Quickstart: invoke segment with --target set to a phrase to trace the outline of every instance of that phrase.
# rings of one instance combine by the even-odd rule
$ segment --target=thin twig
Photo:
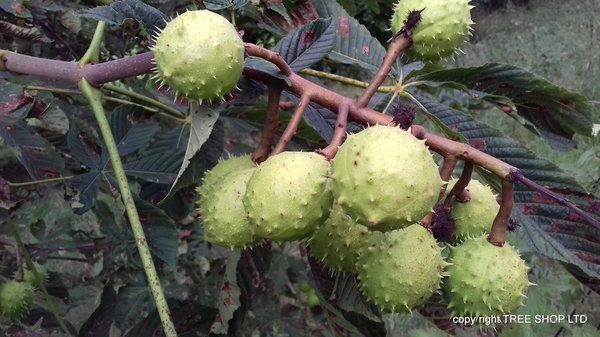
[[[282,89],[279,85],[273,84],[268,87],[268,99],[266,115],[266,119],[263,128],[259,145],[252,154],[251,157],[258,165],[268,158],[276,134],[279,118],[279,106]]]
[[[600,221],[599,221],[579,208],[570,200],[534,182],[527,178],[518,170],[515,170],[510,173],[509,179],[513,181],[517,181],[521,183],[531,190],[538,192],[550,198],[555,201],[559,204],[565,206],[574,211],[577,215],[586,220],[585,221],[599,229],[600,229]]]
[[[410,47],[412,43],[412,39],[408,38],[398,38],[393,40],[392,40],[388,47],[388,49],[383,61],[376,74],[371,81],[365,91],[357,100],[357,107],[365,107],[369,102],[378,89],[387,77],[401,52]]]
[[[38,180],[23,182],[14,182],[6,181],[7,185],[11,187],[23,187],[41,184],[43,184],[61,182],[74,178],[76,176],[63,176],[61,177],[52,178],[46,179]]]
[[[250,43],[245,43],[245,48],[247,55],[254,56],[262,58],[276,65],[282,73],[284,75],[289,76],[292,72],[291,68],[283,58],[277,53]]]
[[[471,198],[467,187],[470,182],[472,175],[473,169],[474,167],[472,161],[465,161],[462,173],[460,177],[452,189],[451,194],[455,196],[458,202],[468,202]]]
[[[110,96],[103,96],[103,99],[120,104],[131,105],[138,106],[152,113],[158,113],[158,114],[178,121],[179,122],[185,122],[185,117],[181,112],[166,105],[158,101],[143,95],[141,95],[132,91],[109,84],[104,84],[103,89],[116,92],[140,101],[144,102],[154,107],[152,107]],[[29,85],[24,87],[25,90],[51,92],[56,94],[75,95],[83,95],[81,91],[77,90],[42,86]]]
[[[165,114],[174,119],[180,122],[185,122],[186,117],[182,112],[167,105],[159,101],[146,96],[124,88],[115,85],[109,84],[105,84],[101,87],[104,89],[124,95],[128,97],[142,102],[160,109],[165,112]]]
[[[305,110],[311,100],[311,96],[307,94],[300,97],[300,101],[289,123],[281,137],[277,145],[273,151],[272,151],[271,155],[275,155],[283,152],[296,133],[299,125],[301,121]]]
[[[438,203],[443,199],[446,193],[447,186],[449,181],[456,166],[458,159],[454,156],[447,156],[443,158],[443,162],[440,171],[440,175],[441,179],[445,182],[440,189],[437,202]],[[430,228],[432,222],[435,214],[435,211],[432,210],[422,219],[418,222],[425,228]]]
[[[348,117],[349,107],[346,103],[340,107],[337,118],[336,123],[336,127],[331,142],[326,148],[317,150],[317,153],[322,154],[328,161],[334,158],[338,150],[339,146],[341,146],[346,136],[346,130]]]
[[[501,203],[500,208],[496,217],[493,222],[490,234],[488,237],[488,241],[493,244],[500,247],[504,245],[506,238],[506,232],[511,213],[513,208],[514,200],[514,186],[513,182],[505,179],[502,182]]]
[[[454,170],[457,164],[458,160],[456,156],[451,155],[444,157],[442,165],[440,169],[440,175],[441,179],[445,182],[440,190],[438,201],[439,203],[443,197],[445,195],[449,180],[451,179]]]
[[[52,255],[50,255],[46,257],[47,259],[62,260],[78,262],[83,263],[88,263],[90,262],[88,259],[76,257],[62,256]]]

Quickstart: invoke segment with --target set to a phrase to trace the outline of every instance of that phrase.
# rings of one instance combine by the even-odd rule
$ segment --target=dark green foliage
[[[251,249],[229,251],[205,242],[202,221],[194,214],[195,190],[206,172],[225,154],[246,155],[256,147],[266,104],[264,85],[244,77],[238,84],[241,90],[225,103],[193,110],[164,90],[158,90],[147,75],[112,83],[156,100],[181,113],[186,123],[165,116],[164,111],[134,98],[103,89],[104,103],[158,272],[180,335],[281,336],[446,336],[435,324],[450,317],[441,296],[434,295],[419,312],[382,317],[360,292],[355,274],[334,273],[308,255],[304,243],[261,243]],[[112,167],[88,104],[72,86],[0,71],[0,240],[0,279],[20,273],[15,251],[9,243],[14,240],[6,221],[10,216],[29,252],[51,275],[46,285],[51,300],[75,336],[154,336],[160,334],[160,325],[115,180]],[[563,88],[567,84],[553,72],[554,84],[530,72],[528,63],[472,65],[450,68],[438,64],[404,63],[401,58],[392,69],[385,85],[396,83],[401,73],[406,82],[425,81],[410,88],[414,101],[388,93],[377,94],[369,106],[390,113],[402,105],[414,104],[420,107],[415,120],[438,134],[482,145],[484,151],[522,169],[527,177],[574,201],[591,216],[599,217],[599,200],[587,191],[598,191],[598,138],[588,137],[598,117],[597,106],[586,98]],[[288,0],[280,1],[204,0],[204,6],[229,18],[234,15],[245,42],[259,43],[279,52],[297,72],[307,68],[335,73],[368,82],[384,58],[392,2],[379,0]],[[149,51],[149,35],[165,25],[164,19],[191,8],[191,1],[44,1],[0,0],[0,48],[52,59],[77,60],[84,54],[99,18],[109,23],[101,50],[102,61]],[[600,231],[543,196],[517,184],[513,217],[520,226],[508,239],[523,252],[531,271],[530,280],[541,285],[530,289],[530,299],[518,313],[539,314],[574,311],[587,314],[591,321],[581,328],[565,329],[564,336],[582,336],[600,323],[596,308],[600,300],[572,276],[594,287],[600,278]],[[326,108],[311,103],[290,149],[310,151],[332,139],[337,114]],[[40,290],[36,290],[32,311],[21,323],[0,319],[0,332],[18,336],[62,336],[47,308]],[[498,336],[554,336],[562,325],[508,325]],[[285,87],[291,83],[274,65],[262,59],[247,58],[245,67],[266,73]],[[327,88],[355,98],[362,91],[310,76]],[[557,68],[586,69],[565,59],[551,59]],[[498,189],[498,180],[482,169],[477,176]],[[457,336],[472,336],[478,332],[449,324]],[[50,183],[19,186],[12,183],[56,178]],[[576,78],[590,84],[595,76],[583,73]],[[578,146],[575,152],[550,151],[546,144],[565,150]],[[503,1],[476,1],[493,8]],[[511,109],[509,116],[496,108],[500,103]],[[284,93],[284,101],[298,102],[298,97]],[[580,30],[597,38],[599,34],[589,27]],[[592,56],[596,43],[585,44]],[[347,130],[356,131],[361,128],[353,123]],[[597,92],[597,87],[585,89],[587,94]],[[282,120],[288,120],[290,113],[282,111]],[[563,74],[572,80],[576,71]],[[524,17],[528,7],[518,7]],[[510,46],[509,37],[500,39]]]

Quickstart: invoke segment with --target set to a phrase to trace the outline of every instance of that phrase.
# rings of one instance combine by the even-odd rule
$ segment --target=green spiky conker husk
[[[518,253],[506,242],[502,248],[487,242],[487,235],[476,237],[465,241],[460,245],[451,249],[450,254],[450,266],[446,268],[449,275],[444,281],[443,289],[448,302],[448,306],[457,314],[470,314],[478,316],[485,315],[496,315],[513,312],[522,305],[529,285],[528,276],[528,269]]]
[[[310,254],[323,262],[333,270],[354,273],[356,272],[356,261],[360,252],[368,243],[371,232],[364,226],[357,224],[351,217],[346,214],[340,206],[334,205],[327,220],[320,226],[315,231],[309,241],[310,249]]]
[[[255,243],[254,228],[249,222],[245,208],[243,204],[242,199],[245,193],[248,181],[256,169],[253,168],[231,173],[225,176],[222,181],[209,190],[209,194],[205,195],[201,195],[199,211],[204,224],[204,235],[206,241],[232,249],[237,248],[243,248]]]
[[[319,154],[307,152],[284,152],[269,158],[259,166],[249,181],[243,201],[252,224],[256,226],[256,234],[263,238],[278,241],[290,241],[302,239],[310,235],[318,225],[322,223],[327,217],[332,204],[331,192],[328,186],[329,162]]]
[[[14,280],[10,280],[2,285],[0,288],[0,314],[10,320],[20,319],[29,312],[33,303],[34,295],[34,290],[33,286],[26,282],[21,282]]]
[[[26,267],[24,269],[24,280],[29,284],[35,288],[41,287],[41,285],[46,283],[48,275],[45,267],[36,262],[33,262],[35,268],[37,272],[37,278],[33,271]]]
[[[425,303],[435,291],[439,289],[445,262],[441,254],[442,250],[430,232],[420,225],[415,224],[402,229],[386,232],[372,241],[371,245],[363,250],[358,259],[357,265],[358,275],[362,292],[384,312],[398,312],[410,310]]]
[[[244,44],[234,26],[222,16],[207,10],[198,10],[185,12],[169,22],[156,38],[156,44],[152,49],[157,69],[157,78],[178,94],[197,101],[219,99],[233,90],[241,76],[244,64]]]
[[[337,201],[350,216],[357,219],[359,223],[376,230],[389,230],[408,226],[418,221],[431,211],[437,200],[442,183],[437,167],[424,141],[416,139],[412,134],[397,127],[376,125],[348,137],[332,161],[333,194]]]
[[[221,160],[210,170],[206,172],[202,180],[202,184],[197,191],[200,195],[209,195],[210,191],[209,190],[215,186],[219,185],[225,178],[229,174],[256,167],[256,165],[248,155],[238,157],[232,156],[225,160]]]
[[[492,190],[489,186],[483,184],[477,180],[471,180],[467,186],[469,193],[471,199],[467,202],[460,202],[455,199],[452,205],[452,215],[455,225],[454,238],[459,242],[471,237],[476,237],[489,232],[500,207]],[[457,180],[453,179],[448,186],[448,192],[453,187]]]
[[[411,11],[424,9],[421,13],[421,20],[412,31],[412,37],[413,45],[407,52],[412,59],[423,61],[436,61],[444,57],[452,55],[466,39],[469,34],[470,27],[473,23],[471,18],[470,11],[473,6],[469,4],[470,0],[400,0],[395,6],[391,22],[391,29],[395,33],[404,27],[404,22]]]

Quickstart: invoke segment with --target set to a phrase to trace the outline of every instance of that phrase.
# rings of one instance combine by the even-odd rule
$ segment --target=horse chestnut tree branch
[[[456,314],[489,315],[515,311],[522,305],[530,283],[525,262],[506,240],[506,231],[513,211],[515,183],[520,183],[566,206],[591,225],[600,229],[600,222],[561,196],[526,178],[519,169],[468,144],[443,137],[412,123],[413,117],[401,119],[372,109],[368,105],[390,74],[400,55],[424,61],[438,60],[455,52],[470,32],[472,7],[467,0],[429,0],[422,6],[422,1],[406,0],[397,5],[391,22],[393,35],[379,67],[361,95],[356,99],[337,93],[305,78],[277,52],[243,41],[234,26],[221,16],[207,10],[185,12],[168,23],[155,36],[152,51],[107,62],[92,64],[51,60],[0,50],[0,70],[71,83],[83,83],[102,131],[119,184],[137,238],[144,235],[120,158],[96,88],[113,81],[153,72],[159,88],[165,87],[171,93],[199,105],[226,100],[242,76],[263,83],[267,89],[266,117],[258,146],[251,155],[222,160],[205,174],[198,192],[198,212],[202,219],[205,241],[231,249],[244,249],[268,240],[278,242],[304,240],[310,248],[309,253],[334,271],[356,274],[361,292],[383,312],[409,312],[425,304],[435,292],[443,291],[450,310]],[[310,152],[286,151],[311,105],[319,105],[337,114],[331,140],[326,147]],[[137,239],[145,268],[153,283],[153,294],[169,336],[176,335],[160,286],[145,239]],[[300,98],[285,129],[277,140],[282,94],[284,90]],[[499,205],[491,189],[471,177],[476,166],[500,178],[502,185]],[[276,66],[278,73],[244,65],[244,58],[259,58]],[[351,134],[347,132],[349,121],[367,126],[363,131]],[[451,179],[459,159],[465,163],[459,180]],[[453,246],[447,259],[438,243],[439,239]],[[443,158],[441,168],[435,163],[431,150]],[[408,95],[407,86],[398,85],[395,93]],[[97,55],[99,37],[95,36],[91,49]],[[448,228],[453,235],[432,235]],[[513,290],[507,291],[497,283],[509,283]],[[507,282],[499,282],[491,277],[501,277]],[[214,29],[209,32],[202,28],[207,25]],[[495,259],[495,267],[486,262]]]

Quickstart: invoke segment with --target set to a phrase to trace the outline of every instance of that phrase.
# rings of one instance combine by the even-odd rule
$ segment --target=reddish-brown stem
[[[282,92],[282,88],[278,85],[275,84],[268,87],[268,99],[266,115],[266,119],[262,131],[260,143],[251,156],[251,157],[258,165],[268,158],[276,133],[278,124],[279,112],[279,102]]]
[[[357,107],[365,107],[369,102],[378,89],[384,82],[401,52],[411,46],[412,42],[411,38],[395,38],[389,43],[388,49],[380,67],[362,95],[357,99],[356,103]]]
[[[447,187],[447,183],[450,179],[455,168],[458,160],[455,156],[447,156],[443,158],[443,162],[440,171],[440,175],[441,179],[445,182],[442,186],[439,193],[438,198],[438,203],[442,200],[446,192]],[[425,228],[429,228],[433,219],[435,212],[431,211],[422,219],[418,222]]]
[[[413,125],[411,128],[413,135],[420,139],[424,139],[429,148],[443,156],[453,155],[460,159],[472,162],[472,164],[483,167],[502,178],[507,178],[512,171],[520,171],[511,165],[486,153],[476,149],[467,144],[453,141],[438,135],[429,132],[419,125]]]
[[[282,110],[288,110],[294,107],[296,105],[291,101],[283,101],[279,103],[279,109]]]
[[[426,216],[419,221],[419,224],[424,227],[430,229],[432,221],[433,221],[433,217],[435,214],[435,212],[434,211],[430,211]]]
[[[469,160],[475,165],[479,166],[504,179],[511,177],[529,187],[549,197],[572,210],[583,219],[600,229],[600,222],[577,207],[571,202],[562,197],[522,176],[518,169],[490,155],[463,143],[457,142],[429,132],[419,125],[412,125],[411,130],[413,135],[420,139],[424,139],[430,149],[445,157],[452,155],[459,159]],[[281,69],[282,73],[287,74],[290,86],[285,89],[299,96],[309,93],[312,101],[336,113],[343,104],[349,104],[349,119],[356,122],[367,125],[384,124],[393,124],[393,117],[376,111],[367,107],[359,107],[353,99],[336,93],[306,79],[293,72],[287,63],[278,54],[255,45],[246,44],[246,50],[251,54],[268,59]],[[81,79],[81,69],[75,62],[58,61],[32,57],[0,50],[0,70],[16,72],[72,83],[78,83]],[[151,72],[153,67],[151,52],[133,56],[121,59],[83,67],[88,81],[97,84],[126,78],[130,76]],[[270,75],[254,69],[244,68],[244,74],[250,78],[269,84],[273,79]],[[395,39],[405,39],[404,43],[410,43],[410,36],[399,36]]]
[[[152,72],[154,68],[152,51],[99,64],[91,64],[82,66],[77,62],[72,62],[44,59],[10,52],[6,52],[1,58],[7,70],[12,72],[25,74],[61,81],[72,83],[77,83],[84,78],[90,83],[97,86],[108,82]]]
[[[488,241],[493,244],[500,247],[504,245],[506,238],[506,231],[514,203],[514,186],[513,182],[505,179],[502,182],[501,202],[499,211],[493,222],[490,234],[488,237]]]
[[[521,183],[528,188],[532,190],[540,193],[550,198],[560,204],[567,207],[572,210],[580,217],[590,224],[599,229],[600,229],[600,222],[596,219],[580,209],[570,200],[538,184],[523,176],[523,174],[519,171],[516,170],[510,173],[509,179],[512,181],[517,181]]]
[[[473,163],[469,161],[465,161],[461,176],[460,177],[457,182],[452,189],[451,194],[455,196],[457,201],[462,202],[467,202],[471,200],[470,195],[467,189],[467,187],[470,182],[472,176],[473,168],[474,168]]]
[[[338,150],[339,146],[341,146],[346,136],[346,130],[348,117],[349,107],[348,105],[342,105],[339,110],[336,123],[336,128],[335,128],[331,143],[323,149],[318,149],[317,152],[322,155],[328,160],[330,160],[334,158]]]
[[[440,190],[438,201],[439,202],[443,197],[445,195],[448,184],[447,183],[451,178],[454,170],[458,161],[457,156],[451,155],[444,157],[442,165],[440,169],[440,175],[441,179],[445,182]]]
[[[301,121],[305,110],[311,100],[311,96],[309,94],[301,95],[300,101],[289,122],[277,145],[271,154],[271,155],[275,155],[283,152],[296,133],[299,125]]]
[[[245,43],[245,49],[247,54],[253,56],[259,57],[264,59],[276,65],[279,69],[284,75],[289,76],[292,72],[291,68],[283,58],[277,53],[250,43]]]

